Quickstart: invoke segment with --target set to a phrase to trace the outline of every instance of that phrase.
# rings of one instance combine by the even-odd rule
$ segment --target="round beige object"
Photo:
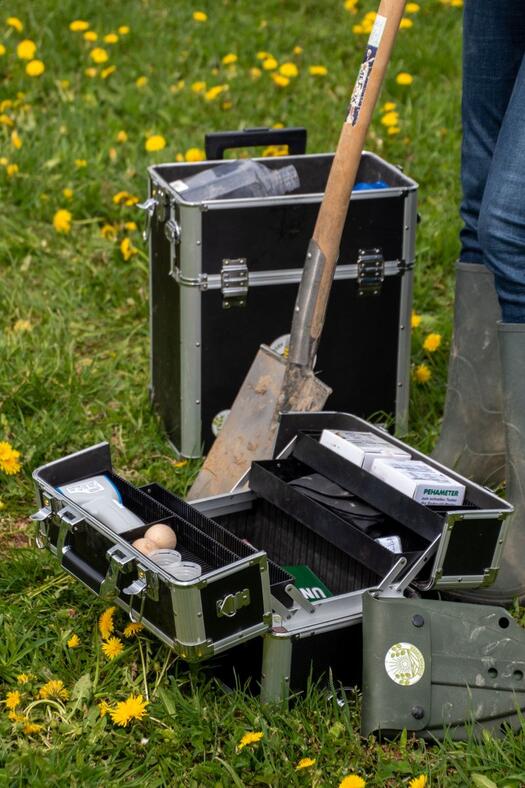
[[[150,539],[142,537],[135,540],[132,544],[132,546],[142,553],[148,555],[158,549],[158,547],[156,543]]]
[[[177,537],[173,530],[165,524],[161,523],[152,526],[146,531],[144,535],[146,539],[153,541],[156,545],[158,549],[174,549],[177,543]]]

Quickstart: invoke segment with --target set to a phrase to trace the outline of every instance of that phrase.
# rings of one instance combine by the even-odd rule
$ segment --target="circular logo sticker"
[[[225,409],[216,414],[212,420],[211,428],[213,433],[216,438],[221,430],[227,417],[230,413],[230,409]]]
[[[285,334],[277,338],[271,343],[270,348],[275,352],[282,356],[287,357],[289,348],[290,334]]]
[[[394,645],[387,652],[385,658],[385,668],[388,675],[395,683],[404,686],[410,686],[415,684],[423,677],[425,670],[425,661],[422,653],[415,645],[408,643],[402,642]]]

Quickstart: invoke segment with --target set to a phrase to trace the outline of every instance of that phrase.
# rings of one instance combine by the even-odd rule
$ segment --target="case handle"
[[[234,148],[266,146],[273,145],[288,145],[290,155],[302,155],[306,153],[307,133],[306,127],[277,128],[260,127],[235,131],[213,132],[205,134],[205,146],[206,158],[210,160],[222,159],[225,150]]]

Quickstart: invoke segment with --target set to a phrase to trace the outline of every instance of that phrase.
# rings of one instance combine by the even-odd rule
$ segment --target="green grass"
[[[122,189],[144,198],[147,166],[202,147],[205,131],[277,124],[308,126],[310,152],[333,150],[365,40],[351,29],[374,4],[363,0],[356,18],[344,10],[342,0],[320,3],[313,0],[218,0],[194,6],[187,1],[131,0],[126,3],[21,0],[1,10],[0,39],[7,51],[0,59],[0,99],[14,102],[2,111],[15,125],[0,125],[0,155],[20,168],[12,177],[1,164],[0,289],[0,436],[22,453],[23,470],[13,478],[0,473],[2,527],[0,676],[4,695],[15,688],[18,673],[34,673],[33,683],[22,688],[24,709],[46,680],[60,677],[72,695],[65,704],[40,703],[31,710],[31,718],[44,725],[42,732],[28,737],[0,713],[0,785],[335,785],[350,771],[366,777],[369,785],[399,785],[424,772],[434,785],[468,785],[474,773],[486,775],[503,787],[525,783],[523,736],[435,748],[415,742],[381,746],[358,739],[358,698],[341,708],[314,687],[289,710],[263,707],[240,691],[227,696],[202,672],[183,669],[164,646],[144,635],[129,643],[119,659],[110,663],[101,653],[95,621],[104,607],[42,554],[9,546],[25,543],[32,504],[31,471],[35,466],[104,439],[110,440],[115,465],[127,479],[139,483],[155,480],[183,494],[195,466],[178,467],[148,401],[148,262],[138,231],[123,229],[124,222],[142,221],[134,208],[117,206],[111,198]],[[438,434],[451,326],[453,261],[457,254],[461,10],[428,0],[410,28],[401,32],[381,100],[397,102],[401,133],[389,137],[378,112],[367,145],[419,181],[421,221],[414,306],[424,319],[414,334],[413,364],[428,363],[433,376],[428,384],[412,386],[410,441],[427,451]],[[70,20],[85,17],[100,37],[124,24],[132,29],[115,44],[96,43],[106,48],[117,70],[106,79],[86,76],[92,46],[68,28]],[[97,700],[120,701],[132,692],[150,695],[149,715],[125,731],[98,714]],[[300,72],[287,88],[278,88],[265,72],[256,81],[249,75],[259,49],[271,52],[281,62],[296,61]],[[14,48],[24,36],[35,41],[46,69],[42,77],[28,78]],[[230,86],[218,99],[208,102],[189,87],[200,80]],[[58,209],[71,210],[72,232],[60,236],[52,226]],[[164,151],[149,155],[143,146],[147,135],[162,134],[168,142]],[[261,743],[236,752],[241,736],[251,729],[265,732]],[[433,354],[424,353],[421,342],[430,331],[443,335],[441,347]],[[124,262],[118,243],[128,235],[139,253]],[[117,242],[104,239],[99,230],[106,222],[118,226]],[[397,85],[394,76],[404,70],[415,76],[410,88]],[[315,766],[298,773],[293,767],[303,755],[316,759]],[[24,22],[22,34],[2,22],[11,13]],[[231,51],[239,56],[235,68],[224,68],[220,58]],[[325,64],[326,77],[309,76],[308,65]],[[194,23],[191,12],[199,8],[209,13],[207,23]],[[75,631],[82,645],[73,651],[65,643]],[[23,147],[12,147],[12,129],[17,128]],[[115,141],[120,129],[129,135],[125,143]],[[29,331],[17,330],[20,320],[29,321]],[[135,81],[143,75],[149,81],[140,89]],[[62,194],[65,187],[74,190],[71,201]]]

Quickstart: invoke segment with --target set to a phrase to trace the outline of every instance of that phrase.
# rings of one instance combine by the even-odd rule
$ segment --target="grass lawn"
[[[111,660],[104,651],[97,621],[105,606],[55,566],[50,558],[28,546],[28,516],[33,509],[31,470],[38,465],[107,438],[116,468],[136,484],[155,480],[183,494],[196,466],[175,461],[148,400],[148,264],[135,203],[146,194],[146,168],[150,163],[199,157],[205,131],[280,124],[308,126],[310,152],[333,150],[367,36],[365,14],[376,7],[368,0],[345,4],[342,0],[261,0],[256,5],[243,0],[110,1],[20,0],[2,4],[0,19],[0,185],[2,204],[0,243],[0,437],[20,453],[21,470],[11,475],[0,472],[1,531],[0,604],[3,634],[0,645],[0,785],[188,785],[338,785],[346,775],[359,775],[371,786],[398,786],[424,774],[431,786],[517,786],[525,784],[523,736],[433,747],[409,740],[386,746],[358,738],[358,697],[342,708],[314,687],[290,709],[264,707],[240,691],[226,696],[204,672],[179,667],[171,651],[143,633],[123,635],[125,620],[115,613],[114,632],[125,649]],[[409,441],[427,451],[436,439],[442,406],[451,324],[453,262],[457,254],[461,7],[453,0],[426,0],[407,13],[367,145],[420,181],[420,214],[415,295],[414,364]],[[135,705],[129,725],[126,709],[115,705],[132,695],[150,701],[148,706]],[[429,333],[439,333],[442,342],[433,353],[422,346]],[[284,62],[297,65],[297,76],[275,78]],[[245,733],[260,732],[263,736],[241,748]],[[85,29],[70,30],[71,21],[87,20]],[[396,81],[401,72],[414,77],[409,85]],[[316,762],[296,769],[302,757]]]

